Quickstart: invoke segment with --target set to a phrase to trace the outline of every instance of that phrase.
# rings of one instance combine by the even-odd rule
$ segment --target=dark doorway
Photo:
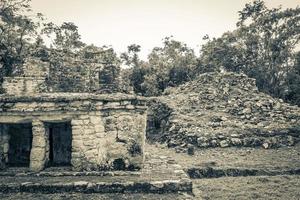
[[[72,138],[71,123],[69,122],[62,122],[58,123],[47,123],[49,134],[49,165],[52,166],[70,166],[71,164],[71,158],[72,142]]]
[[[30,161],[30,155],[32,143],[32,125],[30,124],[9,124],[8,127],[9,144],[8,147],[8,166],[15,167],[29,167]]]

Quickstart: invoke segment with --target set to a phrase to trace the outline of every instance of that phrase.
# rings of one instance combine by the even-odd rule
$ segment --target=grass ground
[[[236,168],[267,169],[286,170],[300,168],[300,144],[292,147],[285,147],[277,149],[249,148],[222,148],[200,149],[195,152],[195,155],[191,156],[184,153],[175,153],[175,151],[159,144],[147,146],[148,152],[164,155],[169,158],[173,158],[174,162],[176,162],[186,169],[192,167],[215,166],[221,168]],[[284,175],[280,176],[269,176],[227,177],[204,179],[192,179],[193,183],[193,191],[194,195],[193,199],[208,199],[206,200],[225,199],[253,199],[266,200],[264,199],[296,200],[300,199],[300,175]]]
[[[185,153],[177,153],[172,149],[162,145],[158,144],[152,145],[147,145],[147,152],[151,152],[151,154],[155,154],[173,158],[173,160],[177,162],[184,168],[188,168],[198,166],[204,166],[231,167],[237,168],[241,167],[245,168],[282,169],[291,169],[300,168],[300,144],[290,147],[284,147],[276,149],[250,148],[239,148],[235,147],[227,148],[217,148],[199,149],[195,151],[195,155],[190,156]]]
[[[227,177],[208,179],[193,179],[193,191],[195,195],[195,199],[215,200],[216,199],[227,199],[234,200],[232,199],[245,200],[251,199],[268,200],[296,200],[300,199],[300,178],[299,174],[294,176],[271,176],[243,177]]]

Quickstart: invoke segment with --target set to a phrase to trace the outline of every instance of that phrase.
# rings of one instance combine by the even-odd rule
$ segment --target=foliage
[[[140,52],[141,48],[141,46],[136,44],[132,44],[127,47],[127,52],[122,53],[120,57],[125,64],[125,65],[133,67],[137,67],[140,63],[140,58],[139,60],[138,53]]]
[[[263,0],[256,0],[245,5],[244,9],[240,11],[236,30],[224,33],[220,38],[209,38],[206,34],[204,38],[208,42],[201,48],[200,57],[197,58],[193,50],[183,43],[175,40],[171,37],[164,38],[162,47],[154,47],[148,56],[148,60],[144,61],[139,58],[140,45],[135,44],[129,45],[127,51],[118,56],[112,47],[108,46],[99,47],[94,45],[87,45],[83,43],[77,26],[71,22],[64,22],[60,25],[45,21],[42,14],[38,13],[33,17],[30,5],[30,0],[0,0],[0,84],[5,76],[21,73],[21,66],[26,58],[34,56],[50,63],[50,74],[49,79],[58,79],[63,82],[60,89],[64,91],[77,87],[81,89],[91,89],[91,83],[85,79],[96,76],[92,73],[98,73],[98,68],[102,69],[102,76],[98,76],[107,84],[117,83],[132,86],[135,93],[147,96],[154,96],[161,95],[167,87],[174,87],[193,79],[199,74],[223,69],[236,72],[242,72],[256,79],[258,88],[262,91],[300,106],[300,52],[296,52],[296,47],[300,45],[300,7],[287,9],[277,8],[268,9]],[[119,68],[122,63],[130,67],[125,69]],[[123,80],[118,80],[121,72]],[[48,47],[44,43],[50,43]]]
[[[101,63],[107,65],[113,65],[119,67],[121,62],[119,58],[113,48],[111,47],[106,46],[98,47],[94,45],[87,45],[79,51],[78,50],[77,57],[78,57],[86,62],[97,63]]]
[[[127,65],[132,66],[132,69],[130,79],[135,91],[136,92],[146,96],[156,96],[162,94],[166,87],[171,86],[176,86],[185,82],[192,79],[194,75],[193,72],[196,66],[197,60],[193,50],[185,44],[175,40],[170,37],[166,37],[163,42],[163,47],[155,47],[149,55],[148,58],[148,62],[140,61],[137,55],[140,49],[139,45],[132,45],[128,47],[128,52],[121,55],[123,59]]]
[[[44,19],[39,12],[34,18],[29,17],[22,13],[27,13],[31,11],[29,3],[29,0],[1,0],[0,3],[0,73],[1,71],[0,80],[1,83],[3,76],[8,76],[19,69],[16,67],[19,66],[23,63],[25,58],[35,53],[36,50],[43,45],[38,32],[40,25],[40,21]]]
[[[208,71],[214,71],[222,67],[229,71],[242,72],[246,73],[247,75],[256,79],[258,88],[262,91],[277,97],[285,98],[285,89],[288,83],[288,74],[294,70],[295,64],[295,55],[294,51],[296,46],[299,45],[300,35],[300,8],[290,9],[284,9],[278,8],[268,9],[265,5],[263,1],[257,0],[245,5],[245,8],[239,12],[240,19],[237,24],[238,28],[232,32],[225,33],[221,38],[209,40],[207,44],[203,46],[200,59],[201,61],[198,70],[199,72]]]
[[[148,57],[149,61],[150,70],[151,74],[145,78],[150,81],[153,79],[157,82],[159,94],[167,87],[170,86],[176,86],[192,79],[194,74],[194,70],[196,66],[197,60],[193,50],[183,43],[175,40],[170,37],[166,37],[163,42],[163,48],[158,47],[154,48]],[[146,82],[145,85],[150,84]]]
[[[81,40],[81,37],[78,31],[78,28],[74,23],[70,22],[65,22],[61,24],[63,25],[58,26],[51,22],[49,23],[45,23],[43,28],[42,33],[46,34],[52,41],[51,42],[51,46],[54,46],[55,49],[59,50],[75,52],[75,51],[84,46],[84,44]]]
[[[300,106],[300,52],[299,52],[294,56],[296,57],[296,61],[293,69],[289,72],[288,72],[286,80],[286,89],[283,91],[284,93],[285,100],[291,103],[293,103],[299,106]]]
[[[132,85],[134,92],[138,94],[144,94],[145,92],[141,86],[144,81],[144,77],[147,72],[146,62],[143,62],[143,61],[139,59],[138,53],[140,52],[141,48],[141,46],[136,44],[132,44],[127,47],[127,52],[122,53],[120,57],[122,61],[126,66],[130,66],[130,68],[124,69],[122,71],[122,79],[126,81],[126,85]]]
[[[63,22],[60,26],[50,22],[45,22],[43,15],[39,13],[33,18],[30,5],[30,0],[0,0],[0,84],[3,80],[3,76],[19,75],[22,69],[22,65],[25,59],[31,57],[38,57],[43,61],[50,62],[50,74],[47,81],[52,86],[59,91],[85,91],[89,89],[91,84],[87,79],[91,77],[91,72],[100,64],[104,65],[103,69],[106,74],[111,74],[115,77],[110,76],[110,82],[117,77],[120,70],[120,60],[117,55],[111,47],[97,47],[93,45],[86,45],[82,42],[77,26],[71,22]],[[50,47],[46,47],[45,40],[49,43]]]

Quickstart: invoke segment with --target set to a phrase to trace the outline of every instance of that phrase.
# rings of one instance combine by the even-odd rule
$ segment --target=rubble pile
[[[164,96],[158,97],[160,104],[167,105],[171,111],[164,123],[160,127],[156,129],[156,134],[161,135],[160,140],[168,143],[168,146],[175,147],[179,151],[184,151],[190,148],[198,147],[202,148],[211,147],[248,146],[250,147],[261,146],[265,148],[271,148],[286,145],[293,145],[300,140],[300,108],[296,106],[292,106],[284,102],[280,99],[276,99],[264,93],[259,92],[255,84],[255,79],[250,78],[243,74],[238,74],[229,72],[221,73],[212,72],[200,75],[196,80],[187,83],[177,88],[170,88],[166,91]],[[153,107],[154,102],[158,99],[150,101]]]

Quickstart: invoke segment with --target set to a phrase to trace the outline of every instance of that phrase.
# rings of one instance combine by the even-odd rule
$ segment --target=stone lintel
[[[25,102],[63,102],[82,101],[86,100],[91,101],[97,101],[95,102],[101,101],[105,103],[120,102],[124,105],[128,104],[128,102],[131,102],[131,104],[140,105],[140,104],[145,105],[144,103],[146,102],[146,98],[134,95],[124,94],[119,93],[111,94],[104,94],[82,93],[39,93],[39,94],[17,95],[10,95],[4,94],[0,95],[0,103],[2,102],[6,103]]]
[[[55,115],[37,116],[23,115],[25,116],[14,115],[10,115],[0,116],[0,124],[18,124],[27,123],[31,123],[35,120],[38,120],[42,122],[54,122],[52,123],[59,122],[66,122],[71,121],[72,117],[69,116],[69,117],[62,114],[60,115]]]

